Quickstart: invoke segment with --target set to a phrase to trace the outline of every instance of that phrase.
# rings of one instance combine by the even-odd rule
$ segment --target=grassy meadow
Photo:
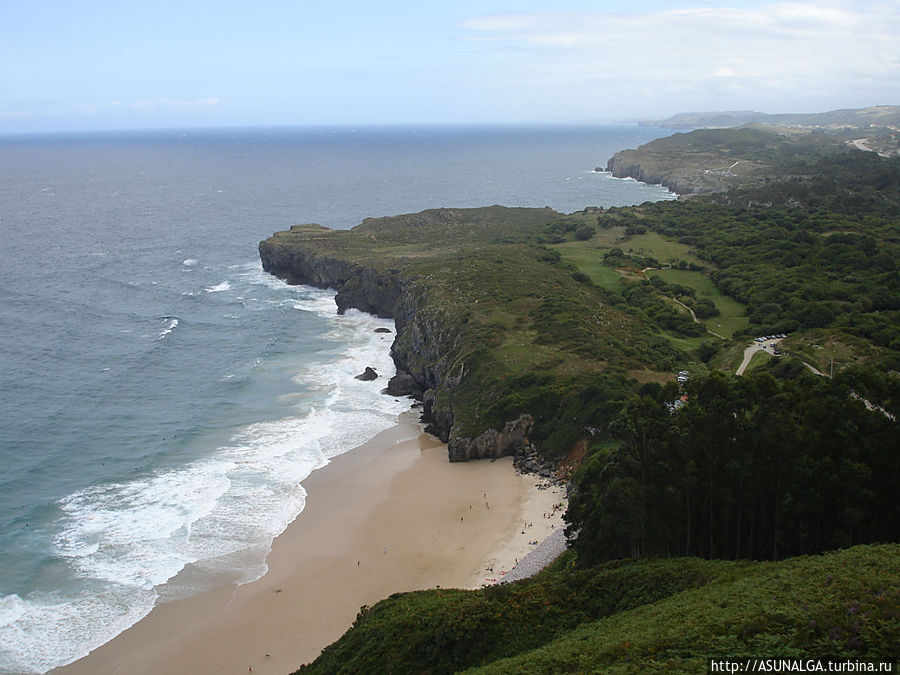
[[[746,306],[723,294],[714,284],[707,274],[699,271],[676,269],[658,269],[647,272],[648,276],[658,276],[670,283],[686,286],[694,289],[698,297],[707,298],[713,302],[721,314],[704,321],[708,329],[729,338],[738,330],[745,328],[750,324],[746,312]]]

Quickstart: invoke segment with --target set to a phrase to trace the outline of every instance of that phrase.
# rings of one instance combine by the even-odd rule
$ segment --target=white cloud
[[[779,2],[748,9],[708,7],[639,14],[607,13],[553,13],[517,14],[472,18],[462,22],[463,39],[474,41],[480,49],[511,57],[495,75],[509,86],[537,86],[566,98],[566,87],[607,87],[607,94],[630,96],[648,105],[666,95],[671,102],[663,108],[680,109],[693,103],[719,109],[733,105],[781,106],[797,109],[806,96],[810,103],[843,94],[851,101],[880,95],[880,100],[867,100],[859,105],[900,102],[900,7],[896,3],[836,2]]]

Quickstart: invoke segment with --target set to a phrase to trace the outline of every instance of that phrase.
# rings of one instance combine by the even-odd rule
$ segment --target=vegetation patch
[[[562,261],[572,265],[591,279],[592,283],[607,290],[617,293],[621,292],[624,277],[615,269],[606,264],[603,256],[610,248],[602,248],[592,242],[568,242],[554,247],[561,255]]]
[[[697,257],[691,247],[672,239],[663,237],[658,232],[647,232],[645,226],[639,226],[644,233],[629,236],[621,243],[621,247],[627,252],[639,255],[648,258],[654,258],[662,265],[678,267],[691,264],[702,265],[703,261]]]
[[[896,589],[900,559],[897,546],[859,547],[822,556],[797,558],[775,565],[760,563],[740,570],[739,577],[726,567],[721,580],[588,623],[537,649],[466,672],[477,673],[522,673],[598,672],[611,673],[684,672],[707,673],[708,657],[749,658],[770,654],[783,658],[873,658],[893,662],[900,644],[900,594]]]
[[[736,658],[769,654],[781,657],[842,657],[895,658],[900,641],[900,546],[861,546],[827,555],[796,558],[779,564],[700,560],[691,558],[626,560],[586,569],[576,567],[569,556],[533,579],[472,591],[437,590],[395,595],[371,608],[362,608],[351,630],[298,673],[514,673],[609,672],[705,672],[709,656]]]
[[[659,277],[670,284],[690,288],[695,291],[694,299],[699,300],[708,300],[718,310],[718,314],[702,318],[706,327],[710,330],[730,338],[737,331],[747,328],[749,324],[745,306],[721,292],[715,285],[709,275],[703,272],[673,268],[647,271],[649,277]]]

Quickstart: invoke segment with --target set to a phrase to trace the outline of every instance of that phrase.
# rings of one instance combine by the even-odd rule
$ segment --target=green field
[[[595,285],[617,293],[621,292],[623,282],[628,279],[644,278],[637,269],[617,270],[604,263],[604,254],[614,246],[645,257],[652,257],[664,264],[671,264],[683,260],[687,262],[699,262],[689,247],[655,233],[648,233],[629,237],[622,237],[612,242],[610,237],[597,236],[588,241],[572,241],[552,246],[560,253],[563,262],[573,265],[590,278]],[[699,271],[672,269],[648,270],[647,275],[658,275],[666,281],[693,288],[697,294],[697,298],[709,298],[720,311],[720,315],[704,322],[708,329],[729,339],[735,331],[748,325],[744,306],[721,293],[706,274]],[[704,338],[680,338],[666,333],[666,338],[679,349],[691,351],[697,348]],[[677,310],[687,312],[684,308],[676,304]]]
[[[706,274],[697,271],[674,269],[649,270],[648,276],[660,276],[664,281],[689,287],[695,290],[698,298],[709,298],[719,310],[721,314],[704,322],[710,330],[730,338],[736,330],[746,327],[749,323],[745,310],[745,306],[720,292]]]
[[[648,232],[644,234],[631,236],[620,242],[618,246],[626,252],[656,258],[661,264],[671,264],[683,261],[688,263],[705,264],[694,253],[691,247],[680,243],[674,240],[665,238],[656,232]]]
[[[583,273],[587,275],[595,285],[617,292],[621,290],[622,276],[619,272],[603,263],[603,255],[609,248],[596,246],[593,241],[575,241],[553,246],[561,255],[564,262],[574,265]]]
[[[698,348],[703,342],[709,339],[718,339],[708,335],[701,337],[681,337],[670,334],[672,333],[660,332],[667,340],[677,348],[688,352],[692,352]]]
[[[742,362],[744,350],[749,342],[726,343],[723,349],[712,358],[709,363],[710,368],[716,369],[729,373],[734,373]]]
[[[676,264],[680,261],[702,264],[701,260],[695,256],[691,248],[674,240],[665,238],[658,233],[650,232],[639,235],[628,236],[624,234],[624,228],[611,228],[600,232],[589,241],[572,241],[551,246],[559,251],[565,261],[578,266],[582,272],[592,277],[597,285],[605,286],[609,283],[617,283],[618,279],[596,268],[603,268],[602,259],[604,254],[615,247],[621,248],[626,253],[655,258],[663,265]]]

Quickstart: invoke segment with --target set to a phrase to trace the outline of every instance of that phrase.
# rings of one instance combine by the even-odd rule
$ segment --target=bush
[[[591,224],[585,224],[578,227],[575,231],[575,237],[577,240],[584,241],[591,239],[595,234],[596,230]]]

